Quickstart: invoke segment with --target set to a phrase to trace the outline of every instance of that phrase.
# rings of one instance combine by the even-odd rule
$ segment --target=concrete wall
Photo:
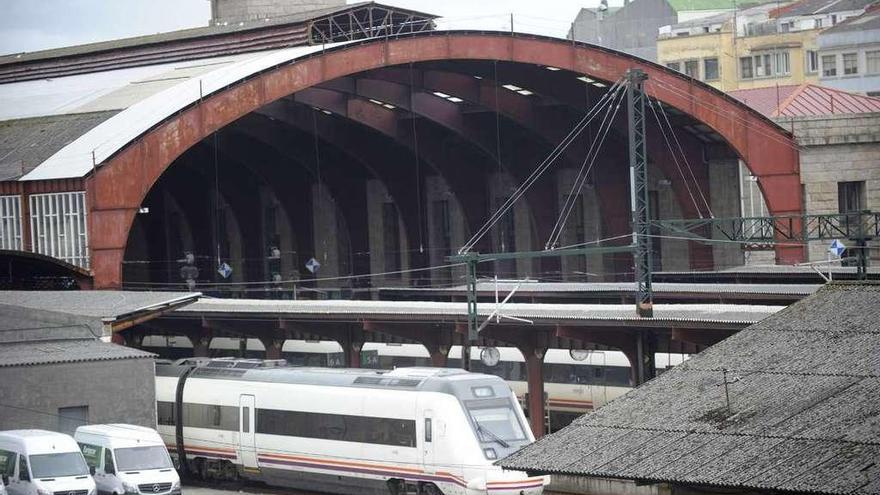
[[[640,0],[636,2],[631,2],[612,14],[600,14],[600,19],[591,11],[583,9],[576,19],[573,27],[574,39],[617,49],[653,61],[657,60],[656,38],[660,27],[678,22],[678,16],[665,0]]]
[[[865,181],[866,207],[871,210],[880,210],[880,113],[852,114],[777,120],[783,126],[793,130],[800,146],[801,180],[804,188],[806,212],[810,214],[837,213],[839,209],[838,200],[838,183],[848,181]],[[829,241],[810,242],[809,260],[826,260]],[[878,258],[876,243],[871,258]]]
[[[439,266],[449,264],[445,257],[454,254],[466,241],[466,234],[469,230],[465,224],[465,218],[461,206],[441,175],[434,175],[425,178],[426,214],[429,252],[428,259],[430,266]],[[437,239],[440,231],[440,226],[435,224],[437,219],[434,208],[438,201],[446,201],[448,206],[450,235],[450,247],[448,251],[438,248],[441,242]],[[465,270],[459,267],[431,271],[431,280],[433,285],[464,283]]]
[[[394,201],[380,180],[368,180],[366,185],[369,231],[370,261],[370,273],[383,273],[388,271],[385,262],[385,245],[383,210],[384,204]],[[410,250],[403,221],[398,211],[400,258],[400,271],[410,268]],[[411,278],[411,274],[399,274],[401,275],[379,276],[373,278],[372,283],[373,287],[384,286],[407,286]]]
[[[314,243],[314,257],[321,265],[316,277],[320,278],[335,277],[349,274],[340,272],[340,236],[345,234],[339,227],[340,226],[338,209],[328,189],[322,185],[313,184],[312,188]],[[340,281],[327,281],[317,284],[322,287],[336,287],[340,286]]]
[[[718,218],[728,218],[740,216],[740,202],[741,192],[739,186],[740,182],[739,175],[739,162],[736,158],[710,160],[709,165],[710,203],[714,215]],[[728,243],[712,243],[712,250],[715,269],[723,269],[743,265],[744,260],[742,247],[738,244]],[[723,236],[716,231],[712,233],[714,239],[723,239]]]
[[[289,15],[316,9],[346,5],[345,0],[211,0],[212,24],[234,23]]]
[[[153,359],[124,359],[118,360],[27,366],[0,367],[0,402],[18,409],[4,408],[0,414],[0,430],[30,428],[57,430],[59,425],[58,408],[88,406],[88,421],[92,423],[126,423],[156,428],[155,367]]]

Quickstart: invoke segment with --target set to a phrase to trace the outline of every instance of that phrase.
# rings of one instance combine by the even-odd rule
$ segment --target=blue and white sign
[[[846,249],[846,247],[843,243],[836,239],[835,239],[828,248],[830,253],[831,253],[838,257],[841,257]]]
[[[233,271],[230,265],[228,265],[225,261],[218,266],[217,272],[224,278],[229,278]]]
[[[305,266],[310,272],[314,274],[317,273],[321,265],[315,258],[311,258],[306,262]]]

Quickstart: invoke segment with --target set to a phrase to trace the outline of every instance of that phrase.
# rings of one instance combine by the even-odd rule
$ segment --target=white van
[[[96,486],[90,474],[89,469],[76,442],[69,435],[41,430],[11,430],[0,432],[0,470],[8,495],[52,495],[58,493],[69,495],[96,495]]]
[[[180,480],[163,441],[155,430],[139,426],[124,424],[105,424],[78,426],[74,436],[80,447],[87,463],[93,472],[95,482],[100,495],[146,494],[151,495],[181,495]]]

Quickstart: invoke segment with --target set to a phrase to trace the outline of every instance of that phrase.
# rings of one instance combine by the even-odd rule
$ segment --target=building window
[[[12,196],[0,196],[0,249],[9,250],[22,250],[21,202],[21,197],[17,195]]]
[[[838,191],[839,213],[843,214],[860,211],[865,209],[865,181],[851,181],[847,182],[838,182]]]
[[[704,80],[708,81],[717,80],[719,77],[719,67],[717,58],[708,58],[704,60]]]
[[[786,75],[790,74],[790,57],[789,52],[786,51],[782,52],[778,52],[774,54],[774,75]]]
[[[815,22],[815,28],[819,28],[823,27],[823,23],[822,19],[816,19]]]
[[[858,73],[858,53],[844,53],[843,56],[843,75],[852,75]]]
[[[31,236],[34,252],[54,257],[83,268],[89,268],[88,232],[85,197],[85,192],[67,192],[31,195],[29,199],[31,227]],[[176,253],[177,257],[183,253]]]
[[[666,62],[666,67],[672,69],[676,71],[680,71],[680,62],[668,62],[667,64]]]
[[[822,75],[825,77],[833,77],[837,75],[836,55],[824,55],[821,57],[822,71]]]
[[[400,270],[400,238],[398,214],[395,203],[387,202],[383,204],[383,235],[385,272],[396,272]],[[399,277],[399,274],[388,273],[388,277]]]
[[[741,79],[751,79],[754,77],[753,62],[752,57],[741,57],[740,60],[740,73]]]
[[[697,60],[690,60],[684,62],[684,73],[688,76],[694,78],[699,78],[699,65]]]
[[[808,73],[814,73],[818,72],[819,67],[819,63],[818,52],[814,50],[806,50],[806,68]]]
[[[754,58],[755,71],[756,77],[766,77],[772,75],[772,61],[771,54],[755,55]]]
[[[880,50],[874,51],[866,51],[866,73],[871,74],[875,74],[880,73]]]

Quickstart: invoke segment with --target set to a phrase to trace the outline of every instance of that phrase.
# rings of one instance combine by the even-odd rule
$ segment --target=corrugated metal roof
[[[146,97],[100,124],[57,152],[19,180],[44,180],[83,177],[93,168],[93,163],[101,163],[134,139],[165,119],[202,98],[256,73],[345,43],[337,43],[331,46],[305,46],[251,54],[236,59],[233,63],[222,65],[197,77],[183,80],[168,88]],[[0,87],[13,86],[26,83],[16,83]],[[70,76],[76,78],[94,76]]]
[[[666,373],[500,462],[506,468],[571,475],[712,486],[815,493],[878,493],[880,479],[880,283],[835,283],[712,347]],[[730,412],[725,399],[722,369],[728,369]]]
[[[117,111],[97,112],[49,116],[0,122],[0,181],[16,179],[24,175],[65,146],[86,132],[114,115]]]
[[[822,285],[812,284],[745,284],[723,283],[680,283],[656,282],[652,284],[652,289],[655,294],[749,294],[772,295],[806,295],[814,293]],[[517,288],[517,292],[527,293],[532,292],[618,292],[635,291],[635,283],[621,282],[538,282],[498,281],[497,288],[502,296]],[[438,293],[442,292],[457,293],[466,291],[466,285],[452,287],[437,288],[425,287],[390,287],[378,289],[384,291],[399,291],[411,293],[426,292]],[[493,292],[497,285],[492,281],[479,281],[477,285],[477,292]]]
[[[302,23],[324,17],[369,6],[387,9],[392,9],[396,12],[411,14],[430,19],[438,17],[432,14],[371,2],[357,2],[344,5],[327,7],[292,14],[232,23],[227,23],[134,37],[52,49],[26,53],[22,53],[0,56],[0,65],[16,64],[33,61],[61,58],[131,48],[230,34],[261,30],[281,25]]]
[[[849,18],[842,22],[823,31],[819,34],[820,44],[823,36],[844,32],[875,30],[880,29],[880,5],[857,17]]]
[[[801,85],[793,85],[730,91],[730,95],[769,117],[788,116],[796,117],[801,116],[820,116],[825,115],[880,112],[880,98],[871,97],[813,84],[806,83]]]
[[[0,291],[0,304],[32,309],[64,313],[72,315],[109,319],[113,319],[159,306],[196,299],[202,295],[197,292],[150,292],[128,291],[104,291],[90,290],[88,291]]]
[[[321,318],[350,318],[405,317],[409,319],[461,319],[467,317],[467,304],[462,302],[372,301],[329,300],[312,301],[225,299],[202,299],[197,302],[174,311],[173,315],[223,314],[229,316],[246,316],[250,314],[294,315]],[[733,324],[751,324],[779,311],[783,306],[736,305],[730,304],[654,304],[654,318],[648,319],[638,317],[634,305],[576,304],[542,304],[508,303],[503,308],[503,314],[537,321],[582,320],[621,322],[649,325],[664,322]],[[494,304],[483,304],[478,306],[479,313],[487,317],[494,309]]]
[[[91,339],[64,340],[6,344],[0,344],[0,367],[39,365],[124,359],[136,359],[153,358],[154,354],[127,347]]]
[[[791,5],[781,8],[778,15],[781,18],[799,16],[806,16],[816,14],[829,14],[835,12],[843,12],[863,9],[877,0],[802,0]]]

